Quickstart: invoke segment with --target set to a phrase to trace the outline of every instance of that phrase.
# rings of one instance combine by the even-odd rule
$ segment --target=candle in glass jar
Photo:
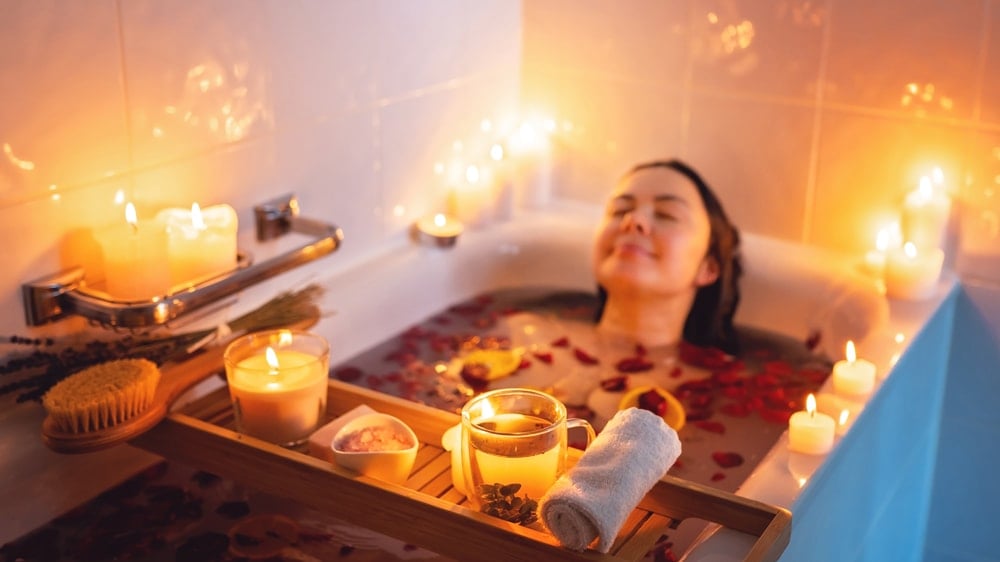
[[[832,448],[835,434],[835,423],[833,418],[825,414],[817,412],[816,400],[813,394],[808,394],[805,411],[794,412],[789,421],[789,451],[815,455],[828,453]]]
[[[884,279],[887,295],[891,298],[914,300],[924,299],[933,295],[939,279],[943,263],[944,256],[943,251],[937,248],[919,251],[914,243],[908,241],[900,248],[892,251],[887,255]]]
[[[848,340],[845,349],[845,360],[837,361],[833,368],[833,382],[835,391],[839,394],[850,396],[863,396],[869,394],[874,387],[876,371],[875,365],[867,360],[857,358],[853,341]]]
[[[93,233],[102,251],[104,265],[105,291],[113,298],[128,301],[144,300],[164,295],[169,291],[170,286],[166,235],[162,228],[154,224],[139,224],[134,205],[130,202],[126,204],[124,222],[108,226]]]
[[[261,335],[249,335],[232,343],[226,353],[227,379],[236,417],[237,427],[240,432],[280,445],[289,445],[301,442],[320,426],[325,410],[327,385],[328,348],[319,336],[302,332],[285,331],[274,332],[262,349],[260,341],[247,342],[245,338],[261,339]],[[309,340],[320,340],[312,348],[303,346]]]
[[[173,208],[161,210],[156,219],[165,227],[168,238],[168,256],[172,286],[186,285],[234,269],[237,261],[237,239],[238,221],[236,211],[228,205],[216,205],[202,209],[195,202],[190,210]]]

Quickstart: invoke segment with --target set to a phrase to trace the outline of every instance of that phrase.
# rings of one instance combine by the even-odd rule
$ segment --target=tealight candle
[[[877,278],[881,278],[885,267],[886,258],[886,254],[890,249],[898,247],[901,242],[901,238],[900,227],[898,223],[893,223],[877,231],[875,243],[875,248],[866,253],[864,265],[866,271]]]
[[[834,389],[838,394],[850,396],[864,396],[870,393],[874,387],[876,371],[875,365],[867,360],[857,358],[854,342],[848,339],[845,349],[845,360],[837,361],[833,368],[833,381]]]
[[[324,417],[327,393],[329,347],[323,338],[314,334],[289,330],[279,330],[252,334],[237,339],[228,346],[224,358],[230,394],[234,409],[237,431],[280,445],[291,446],[303,442],[317,429]]]
[[[168,238],[168,256],[172,286],[186,285],[234,269],[237,261],[237,239],[238,221],[236,211],[228,205],[217,205],[201,209],[195,202],[190,210],[170,208],[160,211],[157,215],[157,221],[165,226]]]
[[[101,248],[104,262],[105,291],[113,298],[129,301],[144,300],[167,294],[170,286],[167,252],[167,240],[164,230],[158,226],[145,224],[139,225],[134,205],[130,201],[125,208],[125,222],[106,227],[94,233],[96,239]]]
[[[900,299],[919,300],[930,297],[935,291],[941,272],[944,256],[943,251],[937,248],[918,252],[916,245],[911,242],[906,242],[902,248],[890,252],[887,256],[884,279],[887,297]]]
[[[834,418],[816,411],[816,400],[813,394],[808,394],[805,411],[795,412],[789,419],[789,450],[795,452],[816,455],[828,453],[832,448],[834,442],[835,428]]]
[[[924,176],[920,181],[918,188],[908,194],[904,200],[901,225],[903,234],[905,239],[911,241],[920,248],[938,248],[942,246],[949,218],[951,203],[950,199],[941,187],[933,184],[930,178]]]
[[[453,246],[464,229],[463,224],[458,220],[446,214],[439,213],[432,216],[428,216],[420,219],[416,224],[416,228],[420,237],[424,241],[440,247],[448,247]]]

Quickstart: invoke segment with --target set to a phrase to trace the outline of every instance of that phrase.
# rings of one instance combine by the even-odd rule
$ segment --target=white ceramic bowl
[[[371,477],[399,484],[406,481],[414,464],[418,447],[418,440],[411,428],[398,418],[384,413],[370,413],[358,417],[345,424],[334,436],[331,445],[335,461],[341,466]],[[370,430],[366,436],[381,435],[385,432],[398,436],[401,441],[407,442],[411,446],[398,450],[383,450],[351,451],[343,450],[344,445],[351,435]]]

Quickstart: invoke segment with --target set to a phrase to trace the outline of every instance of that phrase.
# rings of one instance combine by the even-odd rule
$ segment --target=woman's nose
[[[649,222],[645,214],[633,210],[626,213],[622,221],[621,229],[626,232],[633,230],[644,235],[649,233]]]

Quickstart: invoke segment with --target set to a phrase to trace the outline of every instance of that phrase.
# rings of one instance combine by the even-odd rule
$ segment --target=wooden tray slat
[[[459,560],[508,560],[545,559],[607,561],[637,560],[643,556],[670,525],[691,516],[758,536],[748,561],[772,561],[778,558],[789,541],[791,515],[785,510],[666,475],[637,507],[622,530],[610,555],[591,551],[580,553],[560,547],[552,535],[490,517],[464,506],[464,497],[451,486],[450,455],[439,444],[443,431],[459,422],[457,415],[331,379],[329,386],[328,411],[332,419],[362,404],[400,418],[412,427],[422,445],[412,475],[403,486],[368,478],[317,458],[236,433],[223,425],[233,423],[228,394],[223,388],[175,413],[130,443],[156,454],[209,471],[272,494],[288,498],[356,524]],[[210,416],[212,422],[201,420],[187,412]],[[572,449],[571,464],[582,453]]]

